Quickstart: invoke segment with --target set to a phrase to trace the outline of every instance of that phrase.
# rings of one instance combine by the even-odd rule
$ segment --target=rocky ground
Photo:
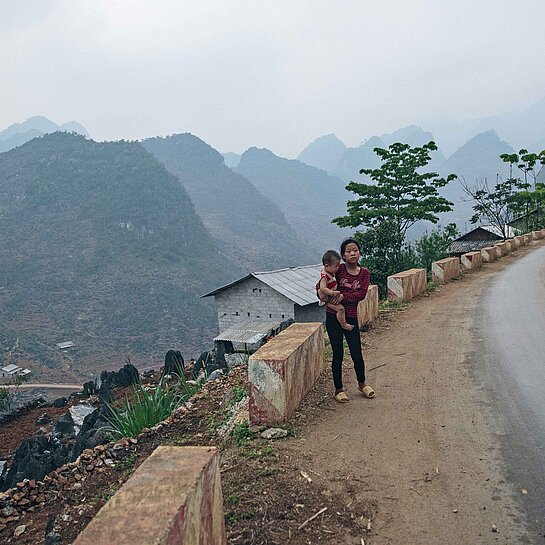
[[[185,407],[162,426],[99,453],[98,457],[85,459],[82,464],[53,477],[56,484],[45,492],[42,504],[3,524],[1,543],[40,544],[68,544],[157,445],[218,445],[221,449],[221,473],[228,543],[240,544],[384,544],[537,543],[544,537],[532,535],[524,515],[524,493],[509,485],[497,439],[489,429],[491,404],[472,371],[478,357],[472,332],[472,310],[490,277],[526,250],[521,250],[482,270],[464,277],[402,308],[383,313],[369,332],[363,334],[369,381],[378,393],[373,401],[358,396],[349,358],[345,362],[344,376],[350,403],[340,406],[333,401],[329,372],[325,372],[288,426],[286,439],[263,440],[257,430],[249,430],[238,420],[231,433],[221,434],[235,407],[241,408],[246,386],[246,369],[237,367],[228,377],[210,383]],[[42,409],[22,419],[20,429],[29,434]],[[12,437],[3,449],[13,449],[17,441],[2,428],[2,437]]]

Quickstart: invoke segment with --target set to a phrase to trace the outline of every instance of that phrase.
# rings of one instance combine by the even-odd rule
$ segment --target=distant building
[[[297,322],[316,322],[325,320],[325,313],[324,308],[319,306],[315,288],[322,265],[314,265],[261,272],[253,272],[231,283],[216,289],[201,297],[214,296],[217,305],[219,329],[222,332],[238,323],[252,321],[258,322],[279,323],[291,319]]]
[[[56,345],[59,349],[63,350],[74,347],[75,346],[73,342],[71,341],[64,341],[66,342],[57,343]]]
[[[499,227],[492,225],[482,225],[466,233],[452,242],[448,249],[448,253],[452,256],[459,256],[465,253],[473,251],[478,251],[483,248],[491,246],[503,240],[503,235]],[[520,233],[520,231],[510,226],[506,226],[507,238],[512,238]]]
[[[20,367],[14,364],[11,364],[0,368],[0,378],[9,378],[19,376],[26,376],[32,372],[28,369]]]

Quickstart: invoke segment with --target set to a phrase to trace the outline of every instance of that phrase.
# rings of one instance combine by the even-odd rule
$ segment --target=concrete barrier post
[[[529,244],[531,242],[532,238],[530,234],[525,234],[523,235],[525,243],[525,244]]]
[[[482,257],[480,251],[476,251],[472,252],[469,252],[461,256],[461,264],[462,270],[467,271],[472,271],[477,269],[481,267],[483,263]]]
[[[249,391],[249,414],[251,424],[269,424],[286,422],[290,419],[304,397],[312,387],[325,367],[324,354],[324,329],[322,323],[294,323],[268,342],[250,357],[248,367]]]
[[[519,235],[519,236],[514,237],[514,239],[516,242],[518,247],[519,247],[525,244],[525,241],[523,236]]]
[[[387,278],[388,296],[388,301],[400,301],[409,300],[425,292],[427,283],[426,278],[426,273],[425,269],[419,269],[415,268],[392,275]]]
[[[432,281],[437,282],[444,283],[448,282],[454,278],[458,278],[460,275],[460,260],[456,257],[452,257],[436,261],[432,263]]]
[[[495,247],[486,247],[482,249],[481,250],[481,254],[483,262],[483,263],[487,263],[495,261],[497,258],[497,252]]]
[[[121,488],[102,508],[75,541],[73,545],[174,545],[182,543],[200,545],[223,545],[227,543],[225,529],[219,465],[219,451],[214,447],[166,447],[160,446],[148,457]]]
[[[542,229],[541,231],[542,237],[545,237],[545,229]]]
[[[364,325],[370,323],[379,317],[379,304],[378,285],[370,285],[367,292],[365,299],[358,304],[358,323],[360,328]]]
[[[502,242],[495,244],[496,249],[497,247],[498,257],[500,257],[506,255],[507,251],[507,243],[506,242]]]

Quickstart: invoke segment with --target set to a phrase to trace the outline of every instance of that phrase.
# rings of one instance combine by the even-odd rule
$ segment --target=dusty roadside
[[[371,401],[359,396],[350,363],[345,361],[345,387],[351,399],[347,405],[339,405],[325,397],[331,394],[328,374],[320,380],[319,386],[306,401],[297,421],[298,436],[284,444],[285,456],[299,461],[301,469],[312,475],[313,483],[302,482],[301,486],[329,489],[347,505],[354,503],[373,506],[371,529],[360,533],[366,544],[446,544],[533,543],[543,541],[543,536],[531,535],[522,510],[524,495],[509,484],[497,439],[491,431],[489,401],[475,379],[470,357],[475,358],[472,322],[479,294],[494,273],[504,268],[526,248],[440,289],[381,320],[373,330],[364,336],[368,381],[376,389],[377,397]],[[325,543],[362,543],[354,537],[335,535]],[[329,509],[338,511],[340,506],[330,505]],[[314,542],[309,531],[308,542]]]

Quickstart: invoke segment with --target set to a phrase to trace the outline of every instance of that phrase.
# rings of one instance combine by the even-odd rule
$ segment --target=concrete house
[[[251,321],[280,323],[291,318],[298,322],[311,322],[322,321],[326,318],[324,308],[318,305],[315,288],[322,265],[313,265],[261,272],[253,272],[231,283],[216,289],[202,296],[206,297],[213,296],[217,305],[219,329],[220,333],[238,323]]]

